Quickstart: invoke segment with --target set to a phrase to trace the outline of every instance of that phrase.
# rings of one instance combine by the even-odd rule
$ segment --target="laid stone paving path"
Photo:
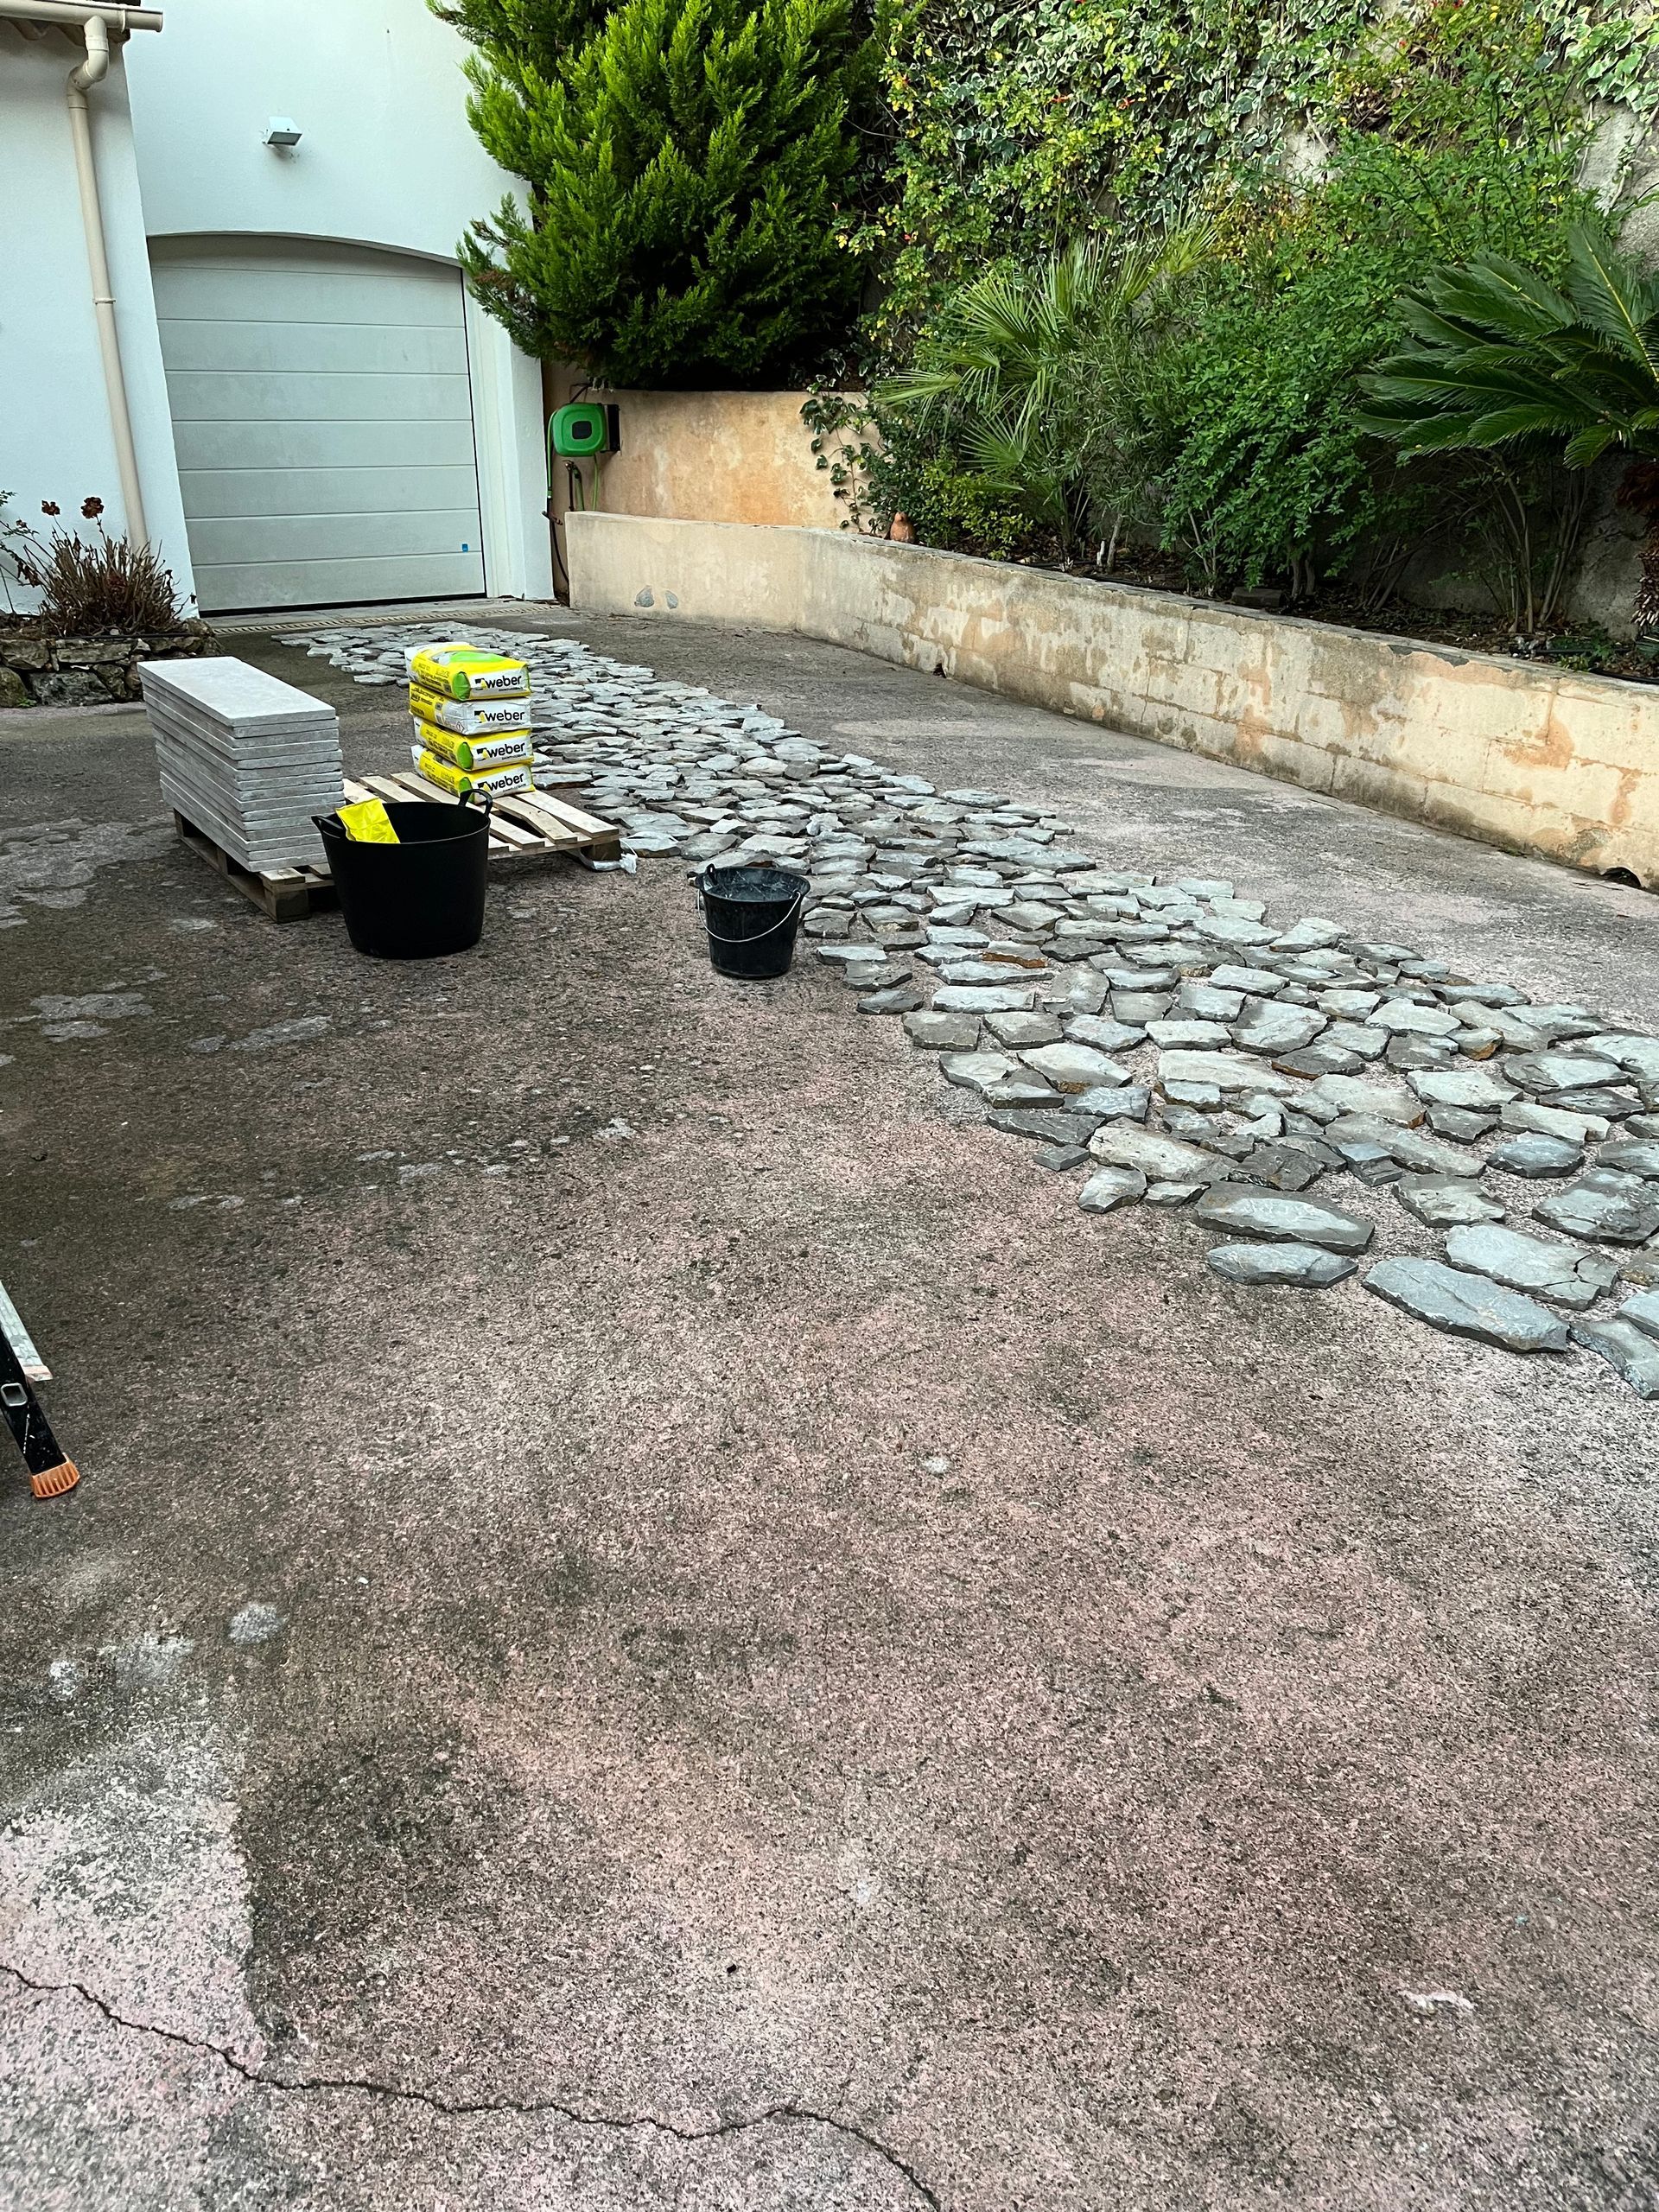
[[[593,652],[572,639],[469,629],[471,641],[530,662],[537,760],[550,781],[578,782],[637,855],[731,865],[776,863],[809,874],[805,940],[864,1012],[896,1020],[913,1046],[938,1053],[944,1079],[982,1100],[991,1128],[1032,1141],[1046,1170],[1083,1174],[1077,1203],[1100,1213],[1142,1204],[1186,1207],[1217,1239],[1207,1264],[1234,1283],[1315,1289],[1345,1279],[1366,1255],[1365,1287],[1430,1325],[1523,1354],[1581,1348],[1602,1358],[1644,1398],[1659,1395],[1659,1040],[1581,1004],[1532,1004],[1519,989],[1312,916],[1281,927],[1222,878],[1154,876],[1100,868],[1061,818],[985,790],[951,789],[813,742],[773,715]],[[442,634],[429,624],[309,630],[283,638],[373,686],[404,682],[404,647]],[[1374,1255],[1375,1223],[1338,1203],[1348,1177],[1394,1193],[1406,1215],[1445,1236],[1444,1258]]]

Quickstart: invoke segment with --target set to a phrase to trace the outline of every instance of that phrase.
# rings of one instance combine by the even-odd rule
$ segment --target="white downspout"
[[[99,337],[127,533],[135,544],[147,543],[148,534],[120,347],[95,164],[87,90],[105,79],[111,61],[108,24],[102,15],[89,14],[82,23],[86,57],[67,77],[67,98]],[[120,11],[119,28],[125,29],[124,10]]]

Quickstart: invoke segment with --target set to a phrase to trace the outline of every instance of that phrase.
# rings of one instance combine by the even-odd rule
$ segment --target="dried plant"
[[[41,593],[39,616],[61,634],[82,634],[111,630],[124,632],[167,632],[181,628],[187,619],[174,578],[154,547],[105,531],[102,500],[90,496],[81,504],[81,518],[94,524],[95,535],[89,538],[62,524],[59,505],[48,500],[41,505],[50,526],[44,531],[21,520],[0,525],[0,545],[19,580]]]

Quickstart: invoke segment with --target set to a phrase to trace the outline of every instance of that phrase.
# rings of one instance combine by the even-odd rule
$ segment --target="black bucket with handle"
[[[809,883],[806,877],[772,866],[752,865],[731,868],[708,867],[696,880],[713,967],[722,975],[747,979],[775,978],[788,971]]]
[[[441,957],[469,950],[482,933],[486,899],[488,842],[488,806],[387,801],[386,812],[398,839],[396,844],[349,840],[337,816],[315,817],[351,943],[360,953],[397,959]]]

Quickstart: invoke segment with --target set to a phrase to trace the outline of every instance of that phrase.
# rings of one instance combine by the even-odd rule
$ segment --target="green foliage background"
[[[878,356],[904,356],[939,295],[993,256],[1045,250],[1093,220],[1165,219],[1284,161],[1299,143],[1312,161],[1333,133],[1362,118],[1368,86],[1392,46],[1411,45],[1414,17],[1433,14],[1450,35],[1455,16],[1503,16],[1518,33],[1525,26],[1556,83],[1659,120],[1659,0],[1617,6],[1605,0],[1446,0],[1397,16],[1376,0],[897,0],[883,48],[881,87],[893,138],[887,178],[849,242],[878,276],[880,295],[868,331]],[[1516,41],[1522,76],[1531,60]]]

